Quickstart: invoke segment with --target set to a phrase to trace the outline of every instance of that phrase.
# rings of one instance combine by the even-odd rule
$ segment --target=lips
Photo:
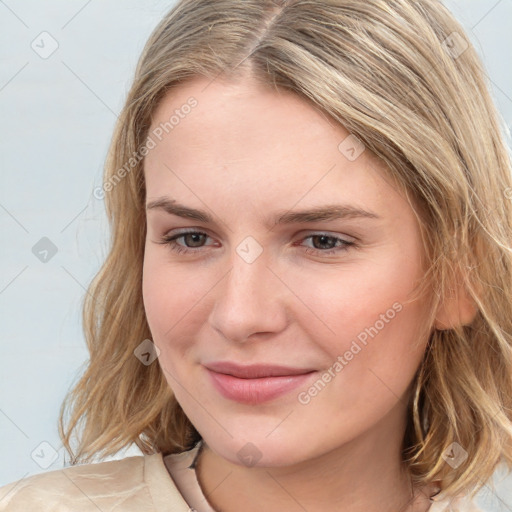
[[[287,393],[309,380],[316,371],[309,368],[301,368],[262,364],[242,365],[230,362],[213,362],[205,365],[214,388],[226,398],[239,402],[249,404],[255,404],[269,401]]]
[[[309,373],[316,370],[312,369],[305,369],[281,366],[277,365],[258,364],[242,365],[230,362],[214,362],[204,365],[209,369],[219,373],[225,374],[244,379],[253,379],[267,377],[298,375]]]

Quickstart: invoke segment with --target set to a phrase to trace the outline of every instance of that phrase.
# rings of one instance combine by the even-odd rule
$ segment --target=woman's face
[[[155,144],[144,161],[147,190],[147,234],[144,263],[143,294],[147,318],[164,374],[183,410],[211,448],[229,461],[270,466],[288,465],[327,453],[371,431],[402,437],[408,388],[418,367],[427,341],[419,327],[426,314],[425,302],[411,297],[423,274],[419,225],[409,204],[386,177],[382,164],[346,131],[293,93],[267,90],[249,81],[230,83],[197,78],[173,90],[157,108],[149,134]]]

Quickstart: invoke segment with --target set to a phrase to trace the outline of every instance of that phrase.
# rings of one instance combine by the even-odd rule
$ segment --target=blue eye
[[[198,253],[205,246],[204,244],[209,237],[206,233],[198,231],[191,231],[187,232],[182,232],[177,234],[164,236],[158,243],[169,246],[171,250],[178,254]],[[305,247],[305,253],[310,254],[325,256],[339,253],[347,250],[351,247],[355,247],[355,242],[346,240],[339,237],[322,233],[316,233],[301,239],[302,242],[306,240],[311,239],[313,247]],[[177,241],[182,239],[183,244]]]

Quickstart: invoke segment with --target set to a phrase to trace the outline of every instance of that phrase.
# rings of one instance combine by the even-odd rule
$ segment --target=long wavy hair
[[[393,177],[421,212],[421,231],[429,266],[422,287],[433,295],[431,321],[438,304],[462,287],[478,308],[472,324],[431,330],[423,359],[411,387],[407,426],[404,436],[402,457],[414,483],[421,486],[437,480],[445,495],[476,494],[502,462],[512,466],[512,169],[502,121],[492,100],[484,67],[460,24],[439,0],[181,0],[160,22],[148,40],[137,66],[134,79],[116,127],[105,167],[103,191],[111,232],[109,254],[84,297],[83,324],[91,360],[62,405],[58,429],[73,464],[111,455],[135,443],[143,453],[175,453],[191,448],[200,436],[177,403],[158,364],[143,365],[133,353],[142,341],[151,338],[142,300],[142,271],[146,230],[144,164],[144,148],[148,145],[152,115],[166,93],[194,76],[238,78],[243,72],[267,86],[293,91],[342,125],[385,163]],[[459,466],[447,464],[445,453],[457,442],[469,456]]]

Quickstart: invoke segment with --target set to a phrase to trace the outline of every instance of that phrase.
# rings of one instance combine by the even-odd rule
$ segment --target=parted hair
[[[412,383],[402,453],[403,462],[417,486],[437,481],[445,495],[475,494],[490,478],[499,464],[512,465],[512,171],[504,124],[495,107],[484,66],[460,24],[439,0],[180,0],[154,29],[137,64],[134,80],[115,128],[104,171],[105,204],[111,232],[108,255],[83,300],[83,323],[90,359],[62,405],[59,432],[73,464],[111,455],[134,443],[145,453],[175,453],[191,448],[200,436],[175,399],[158,364],[144,365],[133,353],[143,340],[152,338],[143,306],[142,273],[146,232],[144,154],[154,111],[168,91],[195,77],[232,79],[248,75],[263,85],[294,92],[346,128],[386,164],[386,168],[418,212],[427,265],[422,291],[430,294],[431,326],[438,306],[447,297],[457,297],[461,288],[475,304],[476,313],[470,324],[431,330],[421,364]],[[468,457],[459,464],[450,464],[447,455],[454,447]]]

